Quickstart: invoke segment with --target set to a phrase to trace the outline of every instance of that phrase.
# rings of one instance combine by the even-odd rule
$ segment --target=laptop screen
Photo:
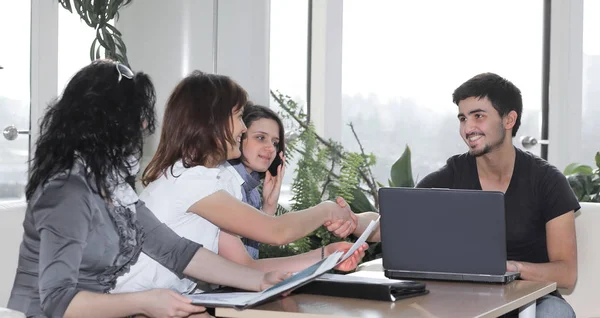
[[[383,269],[393,270],[498,275],[506,273],[506,256],[504,196],[502,192],[472,190],[402,188],[381,188],[379,192],[383,259]]]

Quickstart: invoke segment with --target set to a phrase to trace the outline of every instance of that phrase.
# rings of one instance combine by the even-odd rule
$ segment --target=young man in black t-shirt
[[[507,254],[507,271],[520,271],[522,280],[553,281],[560,287],[573,287],[577,277],[577,263],[574,213],[580,206],[564,175],[556,168],[543,159],[514,147],[512,141],[520,125],[522,109],[522,97],[519,89],[509,81],[495,74],[485,73],[476,76],[464,83],[453,92],[453,101],[458,107],[458,118],[460,125],[460,134],[470,150],[466,153],[449,158],[446,165],[439,170],[428,175],[416,185],[421,188],[447,188],[503,191],[505,195]],[[575,317],[573,310],[557,291],[538,300],[536,311],[537,317]],[[370,220],[376,218],[376,213],[368,212],[357,216],[359,220],[355,235],[360,235]],[[380,240],[380,234],[377,229],[368,240],[375,241]],[[331,225],[329,230],[336,231]]]

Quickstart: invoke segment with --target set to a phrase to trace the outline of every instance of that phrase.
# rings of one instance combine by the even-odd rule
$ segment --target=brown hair
[[[227,76],[204,73],[200,71],[195,71],[179,82],[169,97],[163,119],[161,134],[157,151],[143,173],[142,182],[145,186],[159,178],[170,167],[172,172],[173,165],[179,160],[183,160],[183,166],[187,168],[200,165],[205,165],[210,160],[219,162],[227,159],[227,150],[229,145],[235,143],[231,131],[232,123],[230,119],[231,113],[247,103],[247,92],[239,85]]]

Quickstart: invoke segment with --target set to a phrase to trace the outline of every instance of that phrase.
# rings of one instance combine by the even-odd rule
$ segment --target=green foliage
[[[412,175],[411,158],[411,154],[410,150],[407,145],[404,152],[401,156],[393,165],[391,169],[391,180],[389,180],[389,185],[392,187],[414,187],[415,185]]]
[[[364,191],[363,191],[357,187],[352,190],[353,197],[353,201],[349,204],[352,211],[357,213],[371,211],[377,211],[377,209],[366,196]]]
[[[62,7],[72,13],[74,8],[81,19],[90,27],[96,29],[96,36],[91,45],[90,50],[90,57],[91,61],[101,58],[101,48],[105,52],[103,57],[118,61],[129,66],[126,47],[123,41],[121,32],[109,23],[114,19],[118,19],[118,13],[120,9],[129,4],[133,0],[113,0],[109,1],[87,0],[58,0]]]
[[[342,197],[351,205],[354,200],[354,190],[358,188],[360,180],[359,179],[359,169],[364,165],[365,161],[361,155],[357,153],[348,153],[346,157],[342,161],[340,172],[340,176],[338,180],[339,186],[337,194]]]
[[[596,152],[595,159],[596,168],[595,168],[577,163],[573,163],[567,166],[563,172],[577,197],[580,202],[600,202],[600,152]]]
[[[302,157],[298,160],[298,167],[296,171],[296,177],[292,185],[293,200],[292,210],[302,210],[320,203],[321,196],[318,181],[322,163],[319,158],[314,154],[318,153],[316,138],[315,139],[314,128],[311,126],[299,136],[300,142],[304,145]]]
[[[304,253],[313,249],[312,246],[311,241],[309,237],[305,237],[289,244],[280,246],[274,246],[266,244],[260,244],[260,257],[263,258],[286,257]]]
[[[314,126],[310,123],[306,123],[306,117],[302,109],[288,96],[271,92],[274,98],[283,110],[279,115],[285,121],[291,121],[296,124],[301,132],[296,140],[286,141],[287,150],[286,157],[294,157],[297,161],[297,167],[294,172],[295,176],[292,186],[292,210],[300,210],[312,207],[325,200],[332,200],[339,196],[343,197],[355,213],[370,211],[377,212],[377,203],[378,188],[385,185],[373,179],[371,169],[376,164],[376,157],[373,153],[366,154],[353,128],[352,124],[348,124],[353,131],[360,146],[362,152],[352,152],[345,149],[342,145],[331,140],[325,140],[316,133]],[[285,246],[275,247],[262,244],[260,254],[262,258],[289,256],[306,252],[341,240],[334,236],[324,227],[320,227],[308,236]],[[414,187],[412,174],[410,149],[407,145],[404,152],[392,167],[388,184],[394,186]],[[381,251],[381,243],[371,243],[363,262],[380,257]],[[348,242],[353,238],[346,238]]]

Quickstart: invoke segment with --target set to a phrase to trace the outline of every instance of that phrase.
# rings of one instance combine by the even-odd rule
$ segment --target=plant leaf
[[[59,3],[67,10],[72,13],[72,9],[71,5],[70,0],[59,0]]]
[[[407,144],[404,152],[401,156],[393,165],[391,169],[391,179],[395,187],[414,187],[414,181],[412,175],[411,158],[411,154],[410,149]]]
[[[360,189],[356,188],[354,188],[352,192],[354,198],[353,202],[350,203],[350,207],[353,212],[358,213],[370,211],[377,211],[376,209],[371,203],[368,199],[366,195]]]
[[[114,33],[115,35],[122,36],[121,32],[112,25],[108,23],[104,26],[107,28],[113,33]]]
[[[100,51],[102,47],[101,45],[98,45],[96,49],[96,54],[95,59],[100,59],[101,57]]]
[[[117,48],[121,53],[126,54],[127,50],[125,45],[123,41],[122,40],[121,35],[114,34],[114,39],[116,40],[116,44]]]
[[[99,44],[101,46],[105,48],[108,48],[108,45],[106,41],[105,40],[105,36],[103,40],[103,34],[99,33],[101,32],[101,29],[99,27],[96,31],[96,40]]]
[[[95,45],[97,41],[97,37],[96,39],[94,39],[90,47],[90,60],[93,61],[95,60],[94,55],[95,49]]]
[[[73,0],[73,6],[75,7],[76,11],[82,20],[89,26],[95,28],[95,25],[93,25],[84,9],[84,4],[83,6],[82,0]]]
[[[593,193],[593,188],[594,186],[591,175],[577,174],[572,174],[567,176],[568,181],[575,194],[580,202],[584,202],[589,201],[589,195]]]
[[[83,7],[89,19],[94,27],[98,27],[101,20],[102,13],[95,10],[95,4],[91,2],[93,1],[91,0],[83,0]]]
[[[580,174],[586,174],[584,175],[592,174],[593,170],[590,166],[577,163],[570,163],[564,170],[564,175],[569,176],[567,175]]]
[[[101,30],[102,30],[102,34],[105,41],[106,46],[105,47],[105,57],[111,58],[115,58],[116,56],[116,46],[112,36],[109,32],[104,26]]]
[[[596,165],[600,170],[600,152],[597,152],[595,156],[595,161]]]

